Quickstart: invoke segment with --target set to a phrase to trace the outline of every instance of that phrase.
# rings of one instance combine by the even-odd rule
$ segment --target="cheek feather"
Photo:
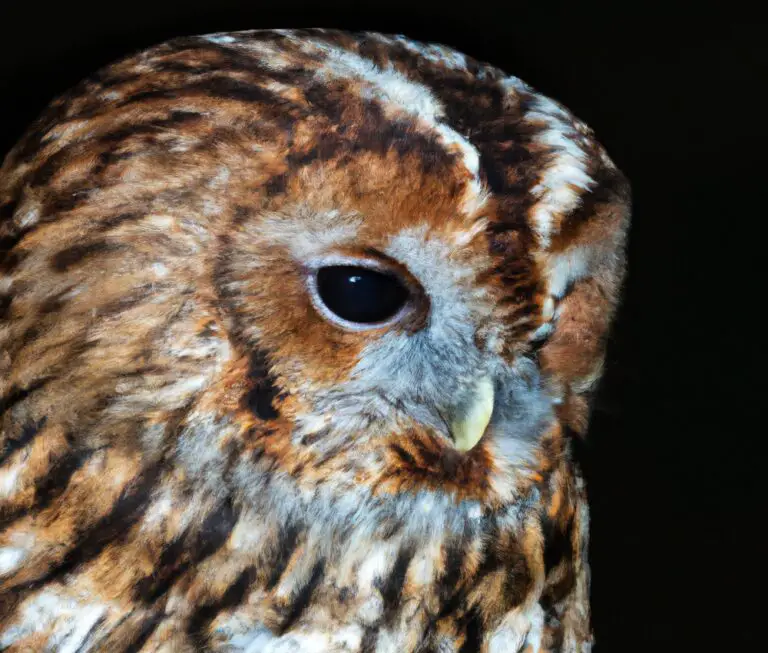
[[[470,451],[462,453],[456,450],[451,443],[425,432],[411,432],[394,439],[386,455],[390,477],[383,480],[377,490],[383,492],[395,493],[423,488],[443,492],[455,496],[456,500],[473,499],[484,501],[489,498],[490,479],[495,470],[487,448],[482,441]]]

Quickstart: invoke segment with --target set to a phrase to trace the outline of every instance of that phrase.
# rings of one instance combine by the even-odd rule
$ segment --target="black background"
[[[625,298],[610,345],[607,370],[592,423],[587,468],[592,514],[593,611],[598,653],[714,651],[752,651],[762,624],[765,503],[757,499],[763,462],[756,449],[767,430],[756,418],[762,412],[757,357],[762,345],[764,301],[757,286],[761,228],[766,219],[764,106],[758,96],[766,81],[765,25],[733,4],[716,10],[700,5],[605,2],[507,2],[503,4],[430,2],[280,2],[132,0],[114,4],[3,2],[0,6],[0,149],[3,154],[52,97],[111,60],[174,36],[241,29],[320,26],[402,33],[417,39],[441,42],[496,65],[563,103],[591,126],[633,185],[634,207]]]

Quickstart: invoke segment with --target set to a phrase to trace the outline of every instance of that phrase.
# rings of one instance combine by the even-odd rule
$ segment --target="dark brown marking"
[[[35,501],[32,510],[39,511],[44,509],[55,501],[67,488],[74,473],[83,466],[93,453],[90,449],[85,451],[69,452],[54,463],[46,475],[35,484]]]
[[[21,427],[21,431],[15,439],[12,434],[7,436],[0,451],[0,465],[4,464],[7,460],[14,452],[27,446],[35,437],[45,425],[47,418],[43,417],[35,422],[28,422]]]
[[[507,547],[503,554],[503,564],[506,574],[503,593],[503,597],[506,603],[510,608],[520,605],[524,600],[530,590],[533,581],[529,567],[526,558],[519,545],[516,541],[512,541]]]
[[[77,178],[70,189],[70,187],[64,189],[60,192],[47,199],[41,212],[43,216],[38,222],[38,225],[43,225],[51,222],[59,216],[59,214],[69,212],[87,203],[90,198],[93,191],[93,187],[89,187],[82,178]]]
[[[299,543],[299,527],[295,525],[289,525],[281,530],[278,537],[277,550],[277,555],[275,559],[271,561],[271,570],[269,573],[266,584],[266,589],[270,590],[276,586],[286,569],[292,555]]]
[[[0,320],[4,320],[8,318],[10,314],[10,307],[13,297],[8,294],[0,295]]]
[[[571,561],[564,563],[564,570],[560,579],[555,583],[546,587],[542,593],[541,604],[543,609],[548,612],[568,596],[572,591],[576,581],[576,576],[573,563]]]
[[[10,236],[4,236],[0,237],[0,273],[8,273],[12,271],[23,261],[26,256],[26,252],[21,251],[17,249],[13,249],[20,241],[27,232],[22,231]]]
[[[33,381],[25,388],[20,388],[14,384],[5,396],[0,397],[0,418],[10,409],[24,401],[34,392],[44,387],[51,377],[43,377]]]
[[[64,249],[52,256],[51,261],[51,265],[56,272],[65,272],[89,257],[97,254],[124,249],[123,245],[112,243],[105,240],[97,240],[89,243],[74,245]]]
[[[206,649],[208,637],[207,630],[217,615],[229,609],[239,606],[247,597],[247,592],[256,578],[256,571],[254,567],[250,566],[241,572],[235,580],[218,600],[204,603],[198,606],[188,622],[188,631],[202,651]]]
[[[114,144],[131,137],[143,134],[149,134],[160,133],[174,127],[178,127],[199,121],[204,117],[200,114],[192,111],[173,110],[167,118],[160,118],[140,123],[135,123],[128,126],[117,129],[100,136],[99,142],[105,144]],[[110,152],[106,152],[105,155],[110,156],[120,156]]]
[[[279,417],[279,413],[274,403],[279,391],[276,381],[269,371],[269,364],[267,354],[262,351],[257,351],[251,354],[248,375],[248,381],[252,386],[244,398],[244,402],[250,411],[261,419],[266,421],[273,420]]]
[[[12,200],[4,202],[0,207],[0,222],[11,219],[15,213],[18,203],[16,200]]]
[[[466,549],[469,541],[464,538],[458,538],[446,547],[444,569],[443,573],[439,581],[438,589],[441,601],[445,606],[457,593],[460,587],[461,577],[465,561]],[[447,612],[452,611],[448,608]]]
[[[142,650],[142,648],[149,639],[161,622],[163,618],[162,610],[158,610],[143,621],[137,630],[127,641],[122,642],[122,649],[109,649],[111,650],[120,651],[120,653],[135,653]]]
[[[378,637],[378,629],[371,626],[365,628],[361,643],[360,653],[374,653]]]
[[[98,556],[108,543],[123,535],[144,513],[148,506],[148,501],[159,477],[161,468],[158,464],[141,471],[123,491],[115,502],[110,512],[92,523],[80,528],[77,533],[74,543],[60,562],[52,567],[45,573],[25,586],[25,591],[32,591],[45,584],[61,578],[75,569]]]
[[[554,567],[558,565],[562,560],[570,560],[573,554],[572,540],[573,528],[573,519],[569,519],[564,528],[559,524],[555,522],[546,515],[542,516],[541,522],[544,539],[544,561],[545,569],[547,573]]]
[[[479,653],[482,647],[484,630],[483,625],[482,616],[480,612],[477,608],[472,608],[461,621],[464,622],[465,640],[458,652],[459,653]]]
[[[238,516],[230,500],[224,502],[209,513],[199,529],[191,529],[172,542],[163,552],[152,574],[139,580],[134,589],[134,596],[146,603],[152,603],[165,594],[177,579],[189,569],[214,553],[225,543],[236,523]]]
[[[404,449],[404,448],[397,444],[392,444],[391,449],[396,455],[399,459],[409,465],[416,465],[417,463],[416,459]]]
[[[184,86],[176,90],[184,93],[195,92],[199,91],[210,97],[234,100],[247,103],[262,104],[268,107],[287,107],[292,104],[278,95],[255,84],[243,82],[229,77],[220,77],[211,77]]]
[[[279,634],[283,634],[290,630],[291,628],[300,617],[309,604],[313,593],[323,577],[325,566],[325,560],[319,560],[314,566],[307,582],[296,593],[291,596],[291,600],[281,624]]]
[[[102,219],[97,228],[97,232],[105,232],[121,226],[125,224],[133,223],[138,221],[145,217],[145,214],[141,212],[125,212]]]
[[[393,622],[401,607],[400,602],[405,581],[406,573],[415,553],[413,546],[409,545],[405,545],[399,551],[388,577],[384,580],[378,578],[374,580],[374,584],[380,591],[382,596],[384,607],[384,622]]]

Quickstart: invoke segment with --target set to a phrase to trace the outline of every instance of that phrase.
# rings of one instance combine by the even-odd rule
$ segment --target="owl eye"
[[[316,288],[319,299],[332,314],[345,321],[362,325],[368,325],[384,322],[395,316],[405,304],[409,296],[408,290],[395,276],[366,268],[348,265],[335,265],[320,268],[316,274]]]

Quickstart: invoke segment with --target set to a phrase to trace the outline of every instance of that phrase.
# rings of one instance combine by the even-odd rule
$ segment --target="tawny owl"
[[[521,81],[446,47],[377,34],[314,29],[240,32],[174,40],[109,66],[54,102],[6,158],[0,177],[0,647],[9,651],[153,651],[533,653],[591,650],[586,490],[573,451],[584,431],[622,278],[629,203],[628,184],[584,124]]]

